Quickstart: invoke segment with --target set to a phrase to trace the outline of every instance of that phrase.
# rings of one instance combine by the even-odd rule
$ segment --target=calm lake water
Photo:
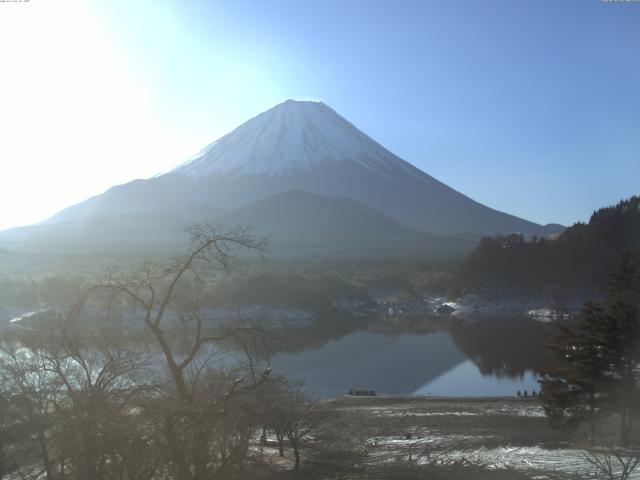
[[[545,330],[549,325],[526,318],[495,318],[434,324],[432,333],[376,333],[369,330],[353,330],[357,328],[369,328],[367,323],[355,327],[347,322],[326,323],[320,330],[307,334],[307,341],[299,344],[304,345],[313,339],[319,346],[308,346],[299,352],[280,354],[271,360],[274,371],[304,384],[306,390],[316,397],[329,397],[346,394],[349,389],[370,389],[382,395],[485,396],[502,396],[515,395],[518,390],[540,390],[532,367],[543,366],[544,359],[539,354],[544,351]],[[28,321],[39,312],[31,312],[20,317],[19,324]],[[221,359],[222,364],[236,357],[231,353],[228,358]]]
[[[518,390],[539,390],[537,380],[532,371],[526,371],[520,376],[483,375],[477,366],[458,348],[450,335],[444,332],[424,334],[402,334],[390,335],[359,331],[329,342],[318,348],[310,348],[301,352],[280,355],[272,361],[274,369],[290,377],[304,382],[306,390],[317,397],[328,397],[344,394],[351,388],[375,389],[378,394],[389,395],[480,396],[515,395]]]

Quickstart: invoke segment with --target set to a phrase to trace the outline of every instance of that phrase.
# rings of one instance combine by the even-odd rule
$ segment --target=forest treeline
[[[566,295],[581,298],[600,298],[604,290],[606,279],[609,273],[625,253],[640,250],[640,197],[634,196],[615,205],[597,210],[592,215],[588,223],[576,223],[554,239],[539,237],[526,238],[522,235],[516,234],[483,238],[477,247],[463,261],[452,284],[452,292],[454,296],[469,292],[486,296],[511,297],[525,295],[556,297],[562,292]]]
[[[302,274],[272,271],[258,271],[220,278],[215,288],[205,293],[201,300],[203,305],[221,307],[232,305],[240,306],[253,305],[292,307],[321,310],[325,310],[337,305],[369,302],[371,299],[366,289],[338,276],[316,272]],[[78,276],[64,276],[51,275],[36,279],[14,278],[0,278],[0,305],[29,309],[72,305],[84,288],[91,284],[91,279]]]

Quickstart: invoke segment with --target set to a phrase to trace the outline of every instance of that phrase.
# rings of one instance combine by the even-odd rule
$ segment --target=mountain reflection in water
[[[544,340],[548,328],[538,322],[533,323],[525,318],[514,321],[499,320],[453,323],[446,330],[433,333],[407,333],[387,334],[357,331],[329,341],[321,346],[276,356],[272,362],[274,369],[296,380],[303,381],[308,392],[320,398],[344,394],[351,388],[375,389],[381,395],[409,395],[482,396],[515,395],[518,390],[537,390],[538,386],[533,369],[544,366]]]

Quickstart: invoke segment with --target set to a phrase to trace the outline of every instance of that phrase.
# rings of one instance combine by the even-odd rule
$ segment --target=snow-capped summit
[[[375,172],[385,175],[398,168],[412,173],[412,167],[380,145],[322,102],[288,100],[256,116],[205,148],[195,157],[173,170],[196,178],[222,173],[276,176],[299,171],[307,171],[326,162],[355,162]]]

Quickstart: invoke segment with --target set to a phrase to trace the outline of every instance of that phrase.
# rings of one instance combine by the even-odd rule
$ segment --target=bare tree
[[[329,411],[321,407],[321,405],[310,401],[304,393],[298,388],[292,390],[285,396],[281,411],[286,417],[285,433],[293,450],[294,456],[294,470],[299,471],[301,462],[300,451],[302,442],[307,439],[316,434],[320,427],[325,424],[330,416]]]
[[[591,467],[592,471],[600,478],[608,480],[628,480],[636,469],[640,464],[640,451],[636,450],[621,450],[611,446],[604,447],[585,451],[584,458]]]
[[[12,408],[15,425],[21,425],[28,433],[22,436],[24,454],[21,459],[23,464],[40,464],[41,469],[35,471],[48,480],[52,480],[54,467],[51,446],[49,440],[52,423],[51,412],[56,399],[56,392],[60,386],[59,379],[44,368],[43,360],[39,353],[37,335],[30,332],[24,332],[19,337],[6,339],[0,347],[0,370],[3,384],[7,390],[6,401]]]
[[[251,452],[250,444],[262,422],[260,415],[267,397],[265,386],[270,383],[269,351],[272,338],[263,327],[253,323],[222,324],[208,319],[201,301],[213,277],[227,270],[239,249],[262,253],[265,244],[246,229],[225,232],[213,226],[196,226],[191,229],[191,245],[185,254],[176,256],[167,264],[148,261],[132,272],[112,271],[85,293],[77,304],[48,323],[46,334],[38,330],[6,344],[0,360],[0,370],[11,392],[1,398],[10,400],[12,423],[29,426],[28,451],[39,453],[24,459],[21,478],[149,480],[163,478],[199,480],[242,476]],[[305,434],[301,423],[290,425],[289,438],[296,445]],[[233,349],[234,362],[223,364],[218,362],[222,349]],[[8,465],[0,455],[0,469]],[[128,329],[136,324],[144,329]]]
[[[137,317],[147,328],[161,353],[171,382],[162,388],[163,400],[154,406],[158,425],[177,477],[182,480],[197,480],[209,478],[217,472],[238,464],[238,458],[247,452],[248,438],[254,427],[246,425],[233,411],[239,398],[258,388],[269,376],[270,368],[258,365],[250,351],[244,348],[248,361],[248,371],[235,370],[235,378],[227,371],[214,367],[215,346],[222,342],[243,339],[241,343],[245,347],[249,336],[261,336],[265,332],[252,325],[221,326],[208,322],[200,307],[199,296],[208,285],[207,280],[218,268],[226,272],[239,249],[263,253],[266,241],[256,238],[249,228],[224,231],[214,225],[196,225],[190,229],[191,245],[185,254],[176,256],[167,267],[148,261],[133,273],[111,274],[94,289],[108,292],[111,304],[115,300],[134,307]]]
[[[275,435],[278,446],[279,457],[284,457],[284,443],[289,425],[290,417],[286,409],[287,402],[287,397],[290,393],[289,386],[283,382],[270,382],[265,385],[262,404],[263,409],[260,413],[262,423],[264,427],[263,432],[266,436],[266,430],[271,430]]]
[[[4,340],[0,354],[0,370],[6,387],[10,389],[9,399],[13,414],[15,427],[25,430],[19,474],[21,478],[45,479],[64,478],[91,479],[118,478],[133,480],[136,476],[117,476],[112,474],[125,457],[118,451],[119,446],[130,443],[131,425],[137,425],[136,408],[147,389],[143,374],[149,362],[145,349],[124,340],[120,334],[109,329],[86,323],[82,315],[85,298],[80,300],[69,312],[54,314],[49,319],[47,331],[29,330]]]
[[[51,331],[45,345],[38,353],[43,362],[44,370],[56,376],[61,386],[57,400],[54,404],[58,423],[52,434],[60,457],[60,471],[64,473],[66,461],[72,475],[79,479],[91,479],[112,478],[110,472],[122,457],[117,454],[118,446],[128,441],[124,433],[130,430],[122,428],[135,420],[136,409],[148,387],[139,378],[149,363],[146,353],[135,345],[124,342],[119,336],[103,330],[86,332],[62,328]]]

